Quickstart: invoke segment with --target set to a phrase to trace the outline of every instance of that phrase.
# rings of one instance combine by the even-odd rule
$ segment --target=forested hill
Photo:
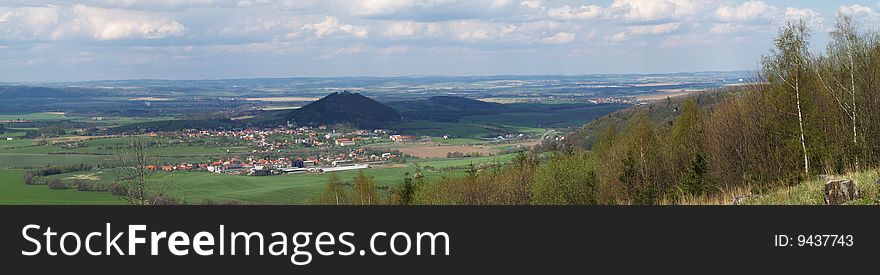
[[[597,119],[581,127],[567,136],[565,140],[567,146],[573,146],[576,148],[587,150],[597,141],[599,136],[602,132],[610,127],[622,128],[629,121],[639,114],[644,114],[653,124],[667,127],[671,127],[675,119],[680,113],[682,105],[689,99],[693,98],[695,102],[701,109],[710,110],[723,100],[723,98],[742,91],[745,87],[730,87],[695,93],[690,96],[685,96],[675,97],[653,102],[643,105],[639,105],[617,111]]]
[[[400,114],[394,109],[358,93],[353,93],[345,91],[332,93],[321,99],[304,106],[301,108],[277,115],[276,122],[284,122],[288,121],[301,125],[346,124],[351,124],[363,128],[379,128],[386,127],[391,123],[400,120]]]
[[[392,105],[407,119],[418,120],[445,121],[456,121],[462,117],[470,115],[479,115],[494,114],[512,111],[510,107],[504,104],[481,101],[462,97],[450,96],[437,96],[422,100],[417,100],[398,102]]]
[[[0,86],[0,98],[7,99],[34,99],[57,98],[75,98],[84,95],[80,92],[72,92],[53,88],[29,86]]]

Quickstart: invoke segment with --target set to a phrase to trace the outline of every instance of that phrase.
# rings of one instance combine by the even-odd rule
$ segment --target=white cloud
[[[537,9],[542,7],[542,2],[539,0],[529,0],[525,1],[520,2],[520,6],[526,7],[532,9]]]
[[[354,9],[353,14],[360,15],[368,15],[387,14],[392,13],[404,8],[415,7],[419,2],[415,0],[364,0],[362,1],[351,1],[354,2],[352,6]]]
[[[185,31],[184,25],[176,21],[171,20],[157,14],[138,11],[99,8],[76,4],[73,8],[74,17],[71,22],[65,24],[53,34],[53,38],[63,38],[73,36],[83,35],[100,40],[137,39],[158,39],[172,36],[181,37]]]
[[[5,38],[30,40],[35,39],[44,39],[51,35],[59,21],[59,6],[47,6],[45,7],[32,7],[6,8],[0,7],[0,33]]]
[[[441,31],[439,25],[435,23],[425,23],[409,21],[398,21],[396,22],[391,22],[385,26],[385,32],[383,33],[383,37],[390,38],[397,38],[418,36],[423,34],[428,35],[432,35]]]
[[[866,18],[870,19],[880,19],[880,13],[879,13],[870,7],[857,4],[847,6],[840,6],[837,12],[848,15],[855,17],[860,16],[868,17]],[[880,3],[878,3],[878,7],[880,7]]]
[[[359,38],[366,38],[368,35],[368,31],[365,27],[348,24],[344,24],[335,17],[331,16],[327,16],[320,22],[316,23],[306,24],[301,28],[301,32],[296,34],[307,33],[312,35],[316,38],[321,38],[325,36],[333,35],[338,33],[350,35]]]
[[[598,17],[603,14],[603,8],[599,6],[591,5],[584,5],[577,8],[573,8],[570,6],[566,5],[561,7],[548,10],[548,16],[559,19],[588,19]]]
[[[163,10],[174,9],[190,6],[206,6],[222,4],[235,1],[202,0],[97,0],[92,2],[96,5],[104,7],[122,8],[131,9],[159,9]],[[244,2],[251,2],[249,1],[241,1]]]
[[[497,24],[473,21],[456,21],[447,25],[447,28],[452,34],[455,39],[466,41],[476,41],[493,39],[513,31],[516,27],[507,27]]]
[[[575,40],[576,39],[576,35],[572,33],[564,32],[560,32],[550,37],[546,37],[542,39],[542,43],[549,44],[564,44],[569,43]]]
[[[72,38],[88,38],[100,40],[139,39],[159,39],[171,36],[180,37],[185,33],[186,29],[180,22],[167,18],[161,14],[134,10],[108,9],[82,5],[67,7],[50,5],[43,7],[0,8],[0,32],[13,39],[40,40],[56,40]]]
[[[749,1],[737,6],[733,6],[723,5],[716,10],[715,14],[718,19],[724,21],[737,21],[741,22],[745,21],[764,20],[770,20],[774,18],[778,9],[775,7],[770,5],[763,1]]]
[[[627,33],[628,32],[620,32],[615,34],[614,34],[607,38],[606,39],[607,42],[616,43],[622,42],[630,39]]]
[[[716,34],[725,34],[737,32],[743,29],[743,26],[738,24],[731,23],[727,22],[729,23],[717,23],[712,25],[709,30],[709,33]]]
[[[679,23],[667,23],[665,24],[651,25],[633,26],[628,28],[631,34],[641,35],[644,34],[662,34],[669,33],[678,29],[682,25]]]
[[[788,21],[804,20],[807,25],[811,27],[815,30],[819,29],[823,29],[824,18],[817,12],[810,9],[802,9],[791,7],[787,7],[783,15],[783,20]]]
[[[607,8],[606,15],[612,18],[622,18],[627,20],[644,21],[667,19],[688,19],[698,14],[708,7],[706,0],[614,0],[610,7]]]

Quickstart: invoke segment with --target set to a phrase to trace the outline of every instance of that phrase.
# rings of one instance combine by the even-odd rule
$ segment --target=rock
[[[859,198],[859,186],[854,181],[847,179],[843,180],[832,180],[825,184],[824,193],[824,200],[827,205],[838,205],[846,203]]]

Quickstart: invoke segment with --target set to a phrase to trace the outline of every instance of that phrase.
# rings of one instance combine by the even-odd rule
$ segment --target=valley
[[[26,184],[27,190],[45,189],[50,195],[71,195],[71,200],[35,200],[43,204],[68,203],[91,204],[124,203],[111,193],[132,142],[144,142],[146,151],[156,157],[144,165],[163,184],[162,193],[182,204],[312,204],[331,174],[337,174],[347,185],[360,171],[373,178],[382,196],[391,196],[391,190],[413,175],[430,181],[466,174],[470,169],[489,170],[508,162],[519,152],[553,152],[546,149],[535,151],[535,146],[565,138],[566,134],[597,118],[622,109],[648,102],[637,98],[668,93],[662,90],[683,87],[697,92],[706,88],[722,88],[745,73],[701,73],[650,77],[655,83],[640,75],[617,76],[548,77],[544,80],[531,77],[394,78],[284,79],[201,81],[119,81],[46,84],[40,91],[42,98],[14,96],[0,103],[4,107],[0,119],[5,130],[0,135],[0,168],[9,180],[28,171],[87,164],[89,169],[40,176]],[[0,96],[19,95],[22,88],[3,87]],[[102,197],[98,199],[78,199],[79,193]]]

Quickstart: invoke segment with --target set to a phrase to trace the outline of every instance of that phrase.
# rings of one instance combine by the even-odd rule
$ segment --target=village
[[[256,176],[266,176],[303,173],[325,173],[352,170],[367,169],[374,166],[391,164],[402,161],[406,156],[397,151],[381,151],[363,146],[374,143],[412,143],[426,140],[420,137],[394,134],[391,130],[378,129],[374,130],[357,130],[343,131],[325,126],[317,127],[300,127],[292,128],[282,127],[270,129],[206,130],[187,129],[183,131],[147,133],[148,136],[171,139],[175,143],[180,143],[214,141],[213,145],[248,147],[251,151],[244,153],[230,153],[228,157],[202,163],[188,163],[153,165],[145,166],[149,170],[165,172],[196,171],[224,174]]]

